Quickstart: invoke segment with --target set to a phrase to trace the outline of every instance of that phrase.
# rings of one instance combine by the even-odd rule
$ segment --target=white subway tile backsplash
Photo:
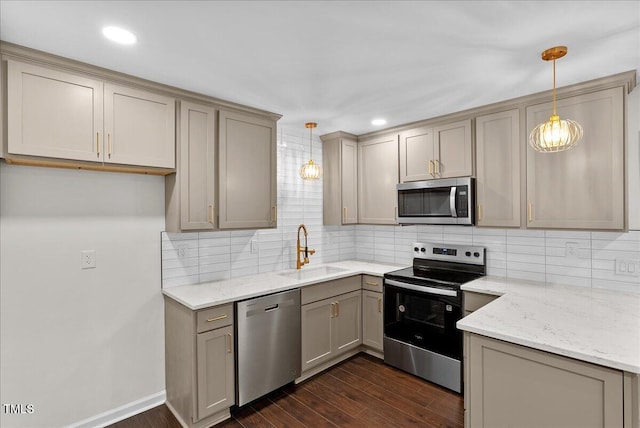
[[[403,226],[374,225],[323,226],[322,221],[322,181],[304,183],[298,176],[299,167],[309,158],[308,135],[304,130],[280,130],[278,132],[278,229],[169,233],[162,233],[161,250],[163,287],[168,287],[234,278],[240,276],[295,268],[295,245],[298,224],[304,223],[309,231],[308,246],[316,249],[316,254],[310,256],[311,265],[342,260],[355,259],[410,266],[412,259],[412,243],[419,242],[442,244],[483,245],[487,250],[487,271],[489,275],[640,293],[640,278],[615,274],[615,259],[640,260],[640,231],[620,232],[602,232],[511,229],[432,225]],[[322,147],[319,137],[313,137],[313,159],[322,165]],[[256,241],[253,254],[251,241]]]

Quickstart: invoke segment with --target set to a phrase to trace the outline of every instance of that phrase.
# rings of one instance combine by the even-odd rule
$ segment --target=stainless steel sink
[[[314,268],[303,269],[292,272],[280,273],[279,276],[301,280],[305,280],[337,273],[346,272],[348,269],[334,267],[328,266],[323,266]]]

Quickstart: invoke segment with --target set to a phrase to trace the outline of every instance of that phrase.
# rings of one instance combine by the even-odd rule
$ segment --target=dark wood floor
[[[400,427],[410,426],[463,428],[463,401],[462,396],[385,365],[379,360],[365,354],[360,354],[298,385],[292,385],[272,393],[250,405],[232,412],[232,418],[216,426],[216,428],[283,427]],[[117,428],[180,428],[179,424],[165,405],[163,405],[110,426]]]

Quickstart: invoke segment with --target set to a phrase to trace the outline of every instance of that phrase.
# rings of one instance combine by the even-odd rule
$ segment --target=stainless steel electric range
[[[456,328],[456,322],[462,318],[462,296],[461,285],[486,274],[486,254],[485,247],[443,244],[415,243],[413,247],[414,258],[412,267],[384,274],[383,298],[384,302],[384,361],[388,364],[455,391],[462,392],[462,332]]]

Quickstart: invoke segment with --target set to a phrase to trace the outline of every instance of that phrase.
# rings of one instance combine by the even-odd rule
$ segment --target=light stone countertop
[[[191,309],[196,310],[296,288],[321,282],[362,274],[382,277],[384,273],[400,269],[407,266],[402,266],[356,261],[344,261],[317,265],[307,265],[298,271],[294,269],[289,271],[265,273],[219,281],[174,287],[163,289],[163,294]],[[323,271],[326,267],[330,271],[326,273]],[[342,269],[337,273],[335,269]]]
[[[537,282],[495,277],[484,277],[463,285],[462,290],[502,296],[457,322],[458,329],[485,336],[633,373],[640,373],[640,295],[606,290],[578,287],[551,285]]]

